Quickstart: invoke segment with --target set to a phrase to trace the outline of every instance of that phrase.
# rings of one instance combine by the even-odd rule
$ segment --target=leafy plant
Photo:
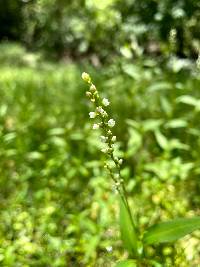
[[[92,120],[98,118],[99,122],[93,124],[93,129],[96,130],[100,129],[103,133],[101,140],[104,144],[104,148],[100,150],[106,155],[109,162],[105,162],[105,167],[108,171],[109,175],[113,181],[119,197],[120,209],[120,226],[121,238],[125,248],[128,252],[131,259],[117,263],[116,267],[141,266],[145,266],[151,262],[145,254],[146,247],[149,245],[170,242],[174,242],[183,237],[200,228],[200,217],[186,218],[180,218],[156,224],[141,232],[139,225],[135,225],[135,221],[131,212],[130,206],[128,201],[128,197],[124,179],[121,175],[121,168],[122,160],[115,156],[115,148],[116,136],[114,136],[111,130],[115,125],[115,121],[110,117],[106,109],[110,104],[109,100],[105,98],[102,99],[96,87],[92,82],[90,75],[84,72],[82,75],[82,79],[89,85],[89,89],[86,93],[87,96],[94,105],[96,110],[90,112],[89,115]],[[156,132],[156,137],[160,146],[165,149],[167,145],[167,141],[157,129]],[[140,231],[142,239],[138,233]]]

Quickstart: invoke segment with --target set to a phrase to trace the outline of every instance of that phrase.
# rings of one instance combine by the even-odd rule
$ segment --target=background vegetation
[[[25,1],[13,0],[7,1],[0,8],[0,149],[0,266],[15,267],[112,266],[118,260],[126,257],[121,245],[117,220],[118,204],[114,189],[104,170],[104,156],[99,153],[100,146],[97,133],[92,130],[87,118],[90,107],[85,97],[85,86],[80,77],[83,70],[91,73],[99,90],[111,101],[111,111],[117,124],[114,130],[118,138],[118,154],[124,157],[124,161],[122,174],[126,181],[132,209],[135,216],[142,227],[147,227],[155,222],[177,217],[190,217],[199,214],[200,196],[200,128],[199,123],[200,101],[200,80],[198,55],[200,46],[200,3],[196,1],[178,0],[152,1],[142,0],[138,1],[104,0],[99,1],[81,0],[71,1],[55,0]],[[197,231],[172,246],[167,244],[155,248],[150,246],[147,253],[156,261],[155,266],[169,266],[198,267],[200,259],[200,233]]]

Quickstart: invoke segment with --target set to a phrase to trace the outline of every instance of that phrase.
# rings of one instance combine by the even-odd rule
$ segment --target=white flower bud
[[[119,174],[115,174],[115,179],[119,179],[120,175],[119,177]]]
[[[111,103],[107,100],[109,99],[103,98],[102,103],[104,106],[107,106]]]
[[[94,112],[90,112],[89,115],[89,117],[93,119],[94,118],[96,117],[96,113]]]
[[[111,140],[112,142],[116,142],[116,136],[113,136]]]
[[[92,96],[91,92],[87,91],[86,94],[87,97],[91,97]]]
[[[90,90],[93,94],[96,90],[96,88],[94,84],[93,83],[90,87]]]
[[[110,153],[112,153],[114,150],[114,148],[109,148],[108,151]]]
[[[113,249],[112,246],[108,246],[107,248],[106,246],[106,250],[109,252],[112,252]]]
[[[123,159],[119,159],[118,161],[119,165],[122,165],[123,161]]]
[[[104,117],[108,117],[108,115],[106,111],[104,111],[103,116]]]
[[[106,163],[105,162],[104,168],[107,168],[108,170],[109,167],[110,166]]]
[[[100,106],[96,108],[96,111],[101,114],[104,114],[105,110],[104,112],[104,109]]]
[[[108,126],[112,128],[113,127],[115,126],[115,121],[112,119],[111,118],[108,122]]]
[[[90,83],[91,81],[90,75],[88,73],[84,72],[82,74],[82,79],[86,82]]]
[[[99,129],[99,124],[94,124],[93,127],[94,130]]]

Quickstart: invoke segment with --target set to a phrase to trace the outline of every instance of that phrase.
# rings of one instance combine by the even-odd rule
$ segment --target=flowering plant
[[[89,89],[86,93],[86,95],[94,105],[95,109],[88,114],[91,119],[98,119],[98,122],[93,124],[93,130],[99,129],[103,132],[99,139],[106,145],[101,151],[114,163],[112,165],[106,162],[105,167],[114,183],[119,196],[120,210],[120,228],[121,236],[125,249],[128,251],[130,259],[124,260],[117,263],[116,267],[152,266],[162,266],[154,260],[149,259],[146,255],[145,250],[147,246],[159,244],[159,243],[174,242],[179,239],[195,230],[200,228],[200,217],[186,218],[180,218],[165,222],[156,224],[141,233],[139,227],[135,223],[133,218],[128,200],[128,197],[124,181],[121,175],[121,167],[123,160],[115,156],[115,148],[116,137],[111,130],[115,125],[115,120],[109,117],[106,107],[110,105],[110,101],[106,98],[101,98],[98,91],[92,81],[90,75],[84,72],[82,75],[82,79],[89,85]]]

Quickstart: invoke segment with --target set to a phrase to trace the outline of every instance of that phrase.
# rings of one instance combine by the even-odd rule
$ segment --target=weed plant
[[[200,217],[182,218],[177,218],[169,221],[156,224],[147,229],[145,229],[143,233],[140,230],[140,226],[135,224],[129,203],[128,196],[124,180],[121,174],[121,167],[123,160],[115,157],[114,150],[116,139],[111,130],[115,125],[114,119],[110,118],[106,108],[111,104],[107,98],[102,99],[96,87],[92,82],[90,75],[84,72],[82,74],[82,79],[89,85],[89,89],[86,93],[86,95],[95,106],[95,110],[89,113],[89,117],[93,119],[97,118],[100,122],[94,123],[92,128],[95,130],[101,129],[102,134],[100,137],[102,143],[104,143],[104,147],[100,150],[107,155],[108,160],[111,160],[111,163],[105,161],[105,167],[108,171],[109,175],[113,181],[117,192],[119,196],[120,206],[120,227],[121,237],[125,248],[127,249],[130,259],[118,262],[116,267],[153,266],[162,266],[163,263],[153,259],[147,255],[146,251],[148,245],[156,245],[164,243],[172,243],[200,228]],[[175,256],[172,261],[173,266],[178,266],[177,261]],[[157,133],[159,141],[163,142],[161,133]],[[182,96],[181,99],[188,99],[192,100],[193,99],[187,96]]]

